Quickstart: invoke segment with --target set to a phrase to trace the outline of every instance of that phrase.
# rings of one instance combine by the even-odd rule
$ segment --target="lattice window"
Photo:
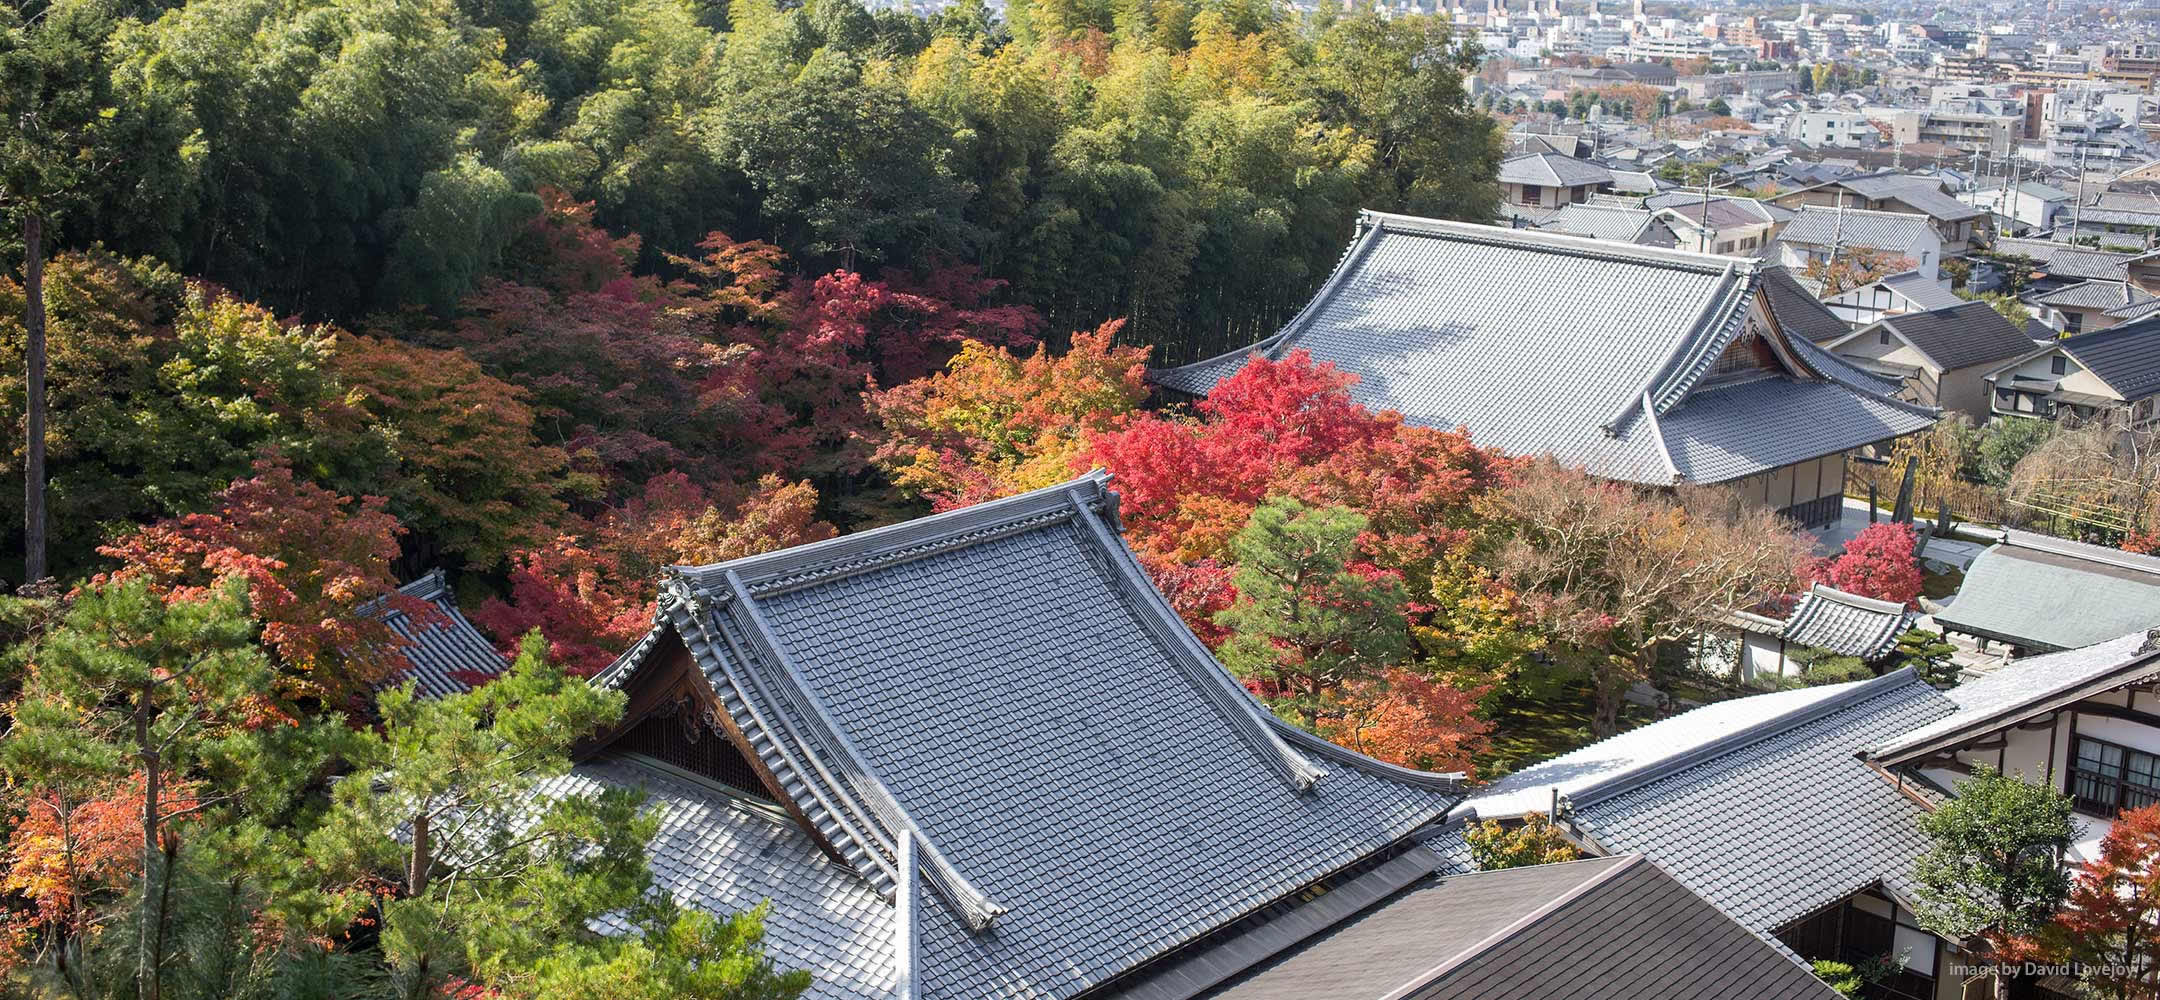
[[[628,730],[612,744],[614,749],[640,754],[711,779],[760,798],[771,799],[760,777],[728,738],[689,701],[679,701],[654,713]]]
[[[1758,338],[1754,336],[1745,336],[1737,339],[1724,350],[1714,364],[1710,373],[1712,377],[1758,371],[1764,368],[1758,352]]]

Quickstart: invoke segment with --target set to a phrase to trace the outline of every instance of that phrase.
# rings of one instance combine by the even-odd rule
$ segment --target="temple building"
[[[1735,923],[1649,862],[1631,858],[1515,874],[1459,872],[1431,843],[1463,795],[1461,776],[1408,771],[1332,745],[1279,720],[1223,670],[1168,606],[1120,539],[1116,496],[1100,473],[1035,492],[793,549],[668,573],[651,632],[596,679],[627,694],[623,720],[587,744],[557,789],[644,788],[660,825],[648,852],[657,887],[686,905],[728,915],[770,900],[765,948],[779,967],[812,971],[811,998],[1236,998],[1301,995],[1312,975],[1353,974],[1327,993],[1343,998],[1494,996],[1493,988],[1562,983],[1568,990],[1535,996],[1667,996],[1674,987],[1712,995],[1726,982],[1757,983],[1764,997],[1834,997],[1782,946]],[[1510,955],[1549,955],[1557,944],[1587,961],[1609,945],[1633,956],[1555,979],[1558,970],[1497,961]],[[1689,918],[1646,937],[1616,913],[1685,912]]]
[[[1805,525],[1824,525],[1839,516],[1847,458],[1860,449],[1929,427],[1939,411],[1896,398],[1896,387],[1829,354],[1788,326],[1763,261],[1365,211],[1355,240],[1316,297],[1277,335],[1221,357],[1149,373],[1155,384],[1181,396],[1200,397],[1258,355],[1277,360],[1298,351],[1359,377],[1351,394],[1370,409],[1398,411],[1414,424],[1465,429],[1481,444],[1519,455],[1547,454],[1604,478],[1651,485],[1728,484]]]
[[[411,681],[419,697],[440,697],[464,692],[507,669],[508,661],[461,611],[441,569],[436,569],[399,588],[399,594],[433,605],[429,620],[421,621],[383,603],[370,610],[407,643],[400,652],[410,667],[387,682],[392,685]]]

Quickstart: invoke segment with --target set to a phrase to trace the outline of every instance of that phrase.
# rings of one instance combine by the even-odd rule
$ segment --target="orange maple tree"
[[[244,579],[251,612],[261,623],[261,640],[278,660],[283,695],[334,702],[366,690],[405,669],[404,640],[363,606],[380,600],[422,623],[439,618],[431,604],[397,594],[392,565],[398,557],[400,526],[379,497],[349,498],[296,478],[290,466],[271,457],[258,462],[255,476],[234,482],[218,496],[217,510],[159,521],[124,534],[99,551],[123,564],[99,580],[147,579],[172,601],[196,600],[229,575]]]

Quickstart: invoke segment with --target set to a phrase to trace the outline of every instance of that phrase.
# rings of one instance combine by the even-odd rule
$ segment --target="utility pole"
[[[2082,135],[2078,140],[2078,150],[2077,167],[2078,179],[2077,192],[2074,201],[2071,242],[2074,246],[2081,237],[2081,224],[2086,182],[2085,168],[2087,147],[2085,139]]]

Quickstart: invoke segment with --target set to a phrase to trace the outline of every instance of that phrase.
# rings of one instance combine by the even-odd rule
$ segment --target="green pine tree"
[[[1402,609],[1406,597],[1399,578],[1361,574],[1350,568],[1358,539],[1368,526],[1365,518],[1343,507],[1310,508],[1295,499],[1277,497],[1261,505],[1230,544],[1238,600],[1215,618],[1234,635],[1220,650],[1220,658],[1238,677],[1259,682],[1274,708],[1311,728],[1335,711],[1336,698],[1346,685],[1376,679],[1409,654],[1407,626]]]

